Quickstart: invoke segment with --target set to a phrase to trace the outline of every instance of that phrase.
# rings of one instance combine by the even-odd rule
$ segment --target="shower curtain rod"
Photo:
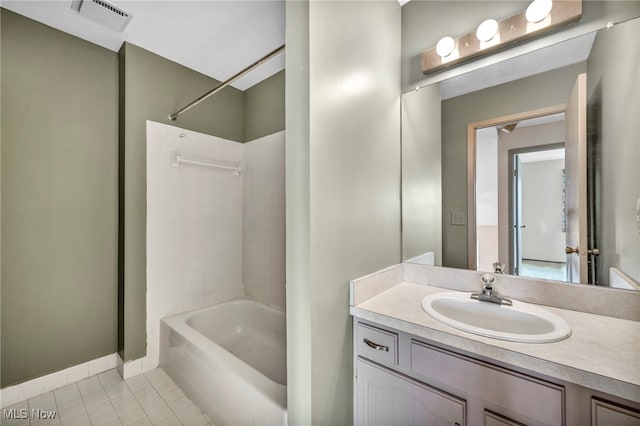
[[[238,79],[277,55],[286,49],[284,44],[278,48],[260,59],[254,63],[233,76],[211,90],[175,112],[169,115],[168,117],[171,121],[175,121],[182,114],[223,89]]]

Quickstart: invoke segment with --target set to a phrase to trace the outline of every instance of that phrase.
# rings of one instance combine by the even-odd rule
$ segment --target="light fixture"
[[[498,127],[499,130],[505,133],[511,133],[514,131],[518,124],[516,121],[515,123],[511,123],[503,125]]]
[[[441,57],[446,57],[450,55],[453,51],[455,47],[455,40],[451,37],[447,36],[440,39],[436,45],[436,53]]]
[[[528,7],[525,12],[525,16],[528,22],[532,23],[536,23],[541,21],[545,19],[550,13],[552,9],[553,5],[552,0],[534,0]]]
[[[477,29],[476,33],[476,37],[482,42],[487,42],[491,40],[497,33],[499,28],[497,20],[491,19],[487,19],[480,24]]]
[[[424,75],[440,71],[445,68],[454,66],[478,57],[504,49],[517,43],[539,37],[562,26],[579,21],[582,16],[582,0],[553,1],[549,0],[529,0],[528,8],[524,8],[517,14],[503,18],[498,21],[491,19],[487,19],[478,26],[476,30],[452,38],[447,36],[439,40],[436,46],[423,50],[421,57],[421,70]]]

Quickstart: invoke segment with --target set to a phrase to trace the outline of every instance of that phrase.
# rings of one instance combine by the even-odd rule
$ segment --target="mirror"
[[[632,289],[640,282],[640,49],[640,17],[606,28],[402,94],[402,197],[403,261],[493,271],[493,262],[505,263],[505,272],[542,278]],[[571,96],[583,73],[582,101],[584,113],[572,111]],[[577,149],[567,128],[580,127],[585,146]],[[574,241],[574,221],[583,227]],[[574,192],[582,193],[578,202],[572,199]]]

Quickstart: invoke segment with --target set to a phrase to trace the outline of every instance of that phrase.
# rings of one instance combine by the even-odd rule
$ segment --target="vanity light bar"
[[[564,1],[554,1],[550,12],[545,18],[538,22],[528,22],[526,15],[526,11],[498,21],[498,31],[489,41],[480,41],[476,35],[476,31],[454,38],[454,46],[451,52],[446,56],[440,56],[434,47],[424,50],[421,57],[421,65],[422,73],[426,75],[460,63],[487,53],[501,49],[518,42],[538,36],[564,25],[578,21],[582,15],[582,0],[568,0]]]

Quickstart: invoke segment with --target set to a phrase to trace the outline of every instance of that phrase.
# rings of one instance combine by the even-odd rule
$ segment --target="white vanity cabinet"
[[[354,317],[354,423],[359,426],[425,425],[472,426],[519,426],[566,425],[587,426],[640,425],[637,407],[627,408],[601,400],[602,394],[594,394],[585,388],[559,381],[555,383],[520,371],[480,360],[434,345],[422,338],[359,319]]]
[[[466,406],[465,401],[440,391],[423,383],[403,375],[362,358],[358,358],[356,367],[358,372],[356,384],[357,404],[355,408],[357,425],[409,425],[413,426],[424,425],[442,426],[465,425]]]

